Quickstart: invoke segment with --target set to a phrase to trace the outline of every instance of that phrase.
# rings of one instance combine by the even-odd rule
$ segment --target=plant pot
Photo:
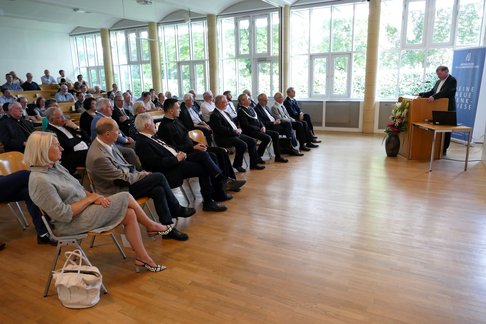
[[[398,154],[400,147],[400,141],[398,135],[390,135],[386,138],[385,143],[385,147],[386,153],[388,157],[396,157]]]

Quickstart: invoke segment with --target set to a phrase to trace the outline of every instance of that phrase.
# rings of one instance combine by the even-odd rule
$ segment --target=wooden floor
[[[226,204],[230,210],[220,214],[201,212],[200,197],[197,201],[198,212],[195,216],[181,222],[180,228],[191,236],[188,242],[145,239],[146,246],[154,259],[167,266],[167,270],[160,273],[133,273],[133,253],[127,249],[128,259],[124,262],[109,238],[101,238],[93,249],[86,249],[93,263],[101,269],[108,292],[93,309],[71,310],[61,306],[52,285],[48,298],[43,298],[42,293],[54,251],[53,247],[36,245],[33,227],[22,232],[7,209],[1,209],[0,235],[9,245],[0,254],[0,323],[110,322],[125,323],[145,322],[163,323],[486,323],[486,168],[482,162],[471,162],[467,172],[463,172],[463,163],[451,160],[464,158],[464,147],[453,143],[447,160],[435,161],[433,173],[427,173],[428,162],[408,161],[402,158],[386,158],[380,135],[324,133],[322,146],[301,157],[291,157],[288,164],[267,163],[267,170],[244,173],[249,183]],[[480,146],[472,148],[472,158],[478,160],[481,154]]]

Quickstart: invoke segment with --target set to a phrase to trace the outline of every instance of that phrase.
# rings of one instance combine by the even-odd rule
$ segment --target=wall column
[[[158,34],[158,27],[156,22],[148,22],[148,34],[150,47],[151,63],[151,70],[153,86],[157,94],[162,92],[161,64],[160,63],[159,41]]]
[[[208,48],[209,70],[209,82],[210,80],[209,88],[213,93],[215,95],[219,94],[219,68],[218,55],[217,32],[217,22],[216,15],[211,14],[207,16],[208,30]]]
[[[281,39],[280,58],[280,62],[281,70],[280,68],[281,75],[280,79],[281,85],[281,92],[286,96],[285,90],[289,87],[290,79],[290,5],[285,5],[281,10]]]
[[[111,49],[110,36],[109,30],[103,27],[100,31],[101,40],[103,52],[103,59],[105,78],[105,89],[110,90],[112,89],[112,85],[114,82],[113,72],[112,59]]]
[[[380,22],[381,0],[370,0],[369,5],[368,35],[366,63],[365,89],[364,100],[363,123],[363,133],[373,133],[374,131],[376,86],[378,61],[378,46]]]

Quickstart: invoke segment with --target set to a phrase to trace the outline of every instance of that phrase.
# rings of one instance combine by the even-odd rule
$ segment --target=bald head
[[[97,136],[100,140],[106,144],[111,145],[115,143],[118,137],[118,130],[119,130],[118,126],[114,120],[110,118],[101,118],[96,124],[96,132]]]

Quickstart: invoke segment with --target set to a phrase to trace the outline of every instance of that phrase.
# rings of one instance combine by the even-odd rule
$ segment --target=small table
[[[436,125],[422,122],[414,122],[412,125],[412,139],[413,137],[413,131],[415,127],[420,128],[428,131],[432,131],[434,133],[433,138],[431,152],[429,167],[429,172],[433,171],[432,170],[432,166],[435,148],[436,137],[437,133],[441,133],[443,138],[443,133],[450,133],[455,132],[464,133],[468,133],[468,140],[467,145],[464,171],[467,171],[467,167],[469,154],[469,148],[471,140],[472,132],[472,127],[462,126]],[[441,148],[440,153],[442,157],[442,150]],[[442,143],[443,146],[443,140]]]

